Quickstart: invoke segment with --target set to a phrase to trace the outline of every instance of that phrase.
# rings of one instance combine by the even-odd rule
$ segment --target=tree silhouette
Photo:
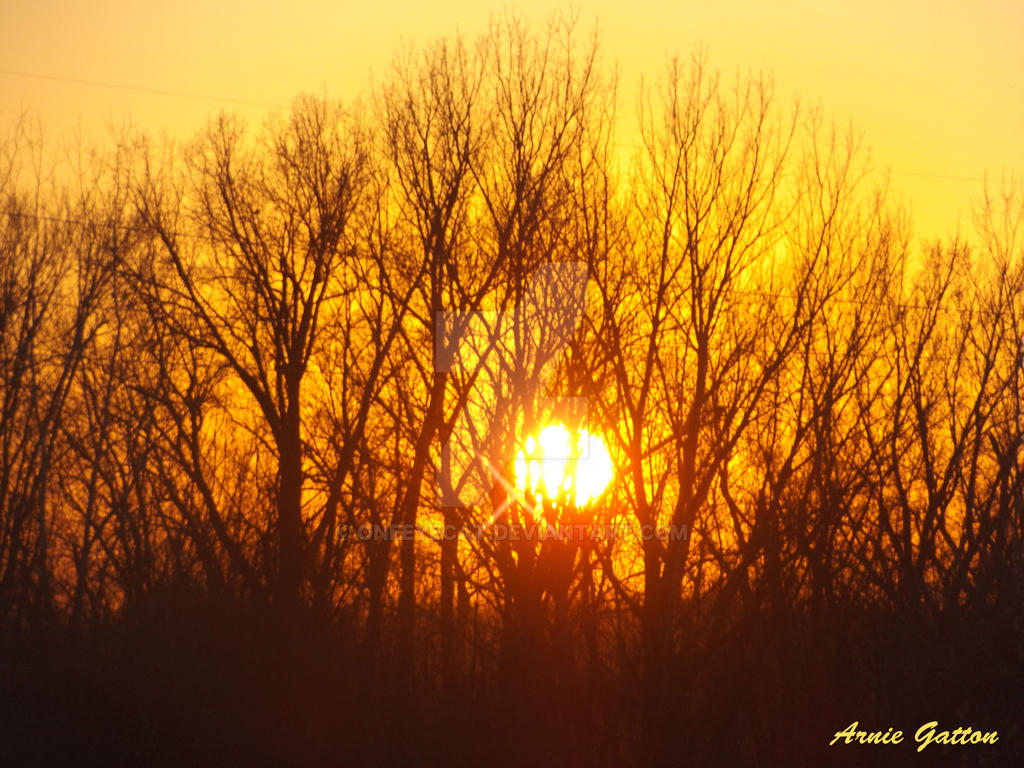
[[[861,139],[813,110],[779,105],[767,76],[721,77],[700,50],[645,84],[635,116],[621,109],[615,74],[572,19],[555,18],[540,31],[507,17],[475,41],[455,37],[399,53],[385,80],[362,102],[303,96],[255,130],[222,113],[181,146],[124,131],[72,163],[54,164],[30,119],[13,120],[0,152],[0,672],[10,692],[0,713],[15,758],[68,761],[96,749],[98,759],[167,762],[475,762],[604,764],[821,765],[829,736],[856,715],[906,729],[921,715],[1001,732],[986,760],[1018,760],[1024,507],[1022,195],[1014,177],[982,190],[972,232],[919,244],[908,218],[873,175]],[[583,504],[516,485],[516,455],[544,425],[601,436],[614,468],[601,495]],[[613,529],[613,536],[562,540],[518,534],[574,522]]]

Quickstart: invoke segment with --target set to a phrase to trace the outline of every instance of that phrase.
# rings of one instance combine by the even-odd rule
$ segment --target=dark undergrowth
[[[401,678],[402,665],[384,650],[371,662],[354,625],[302,619],[282,638],[267,610],[166,597],[149,602],[89,631],[5,629],[2,639],[2,728],[5,765],[390,765],[605,766],[658,764],[688,766],[948,765],[1007,766],[1024,764],[1024,669],[1021,634],[1012,617],[996,613],[935,620],[925,625],[902,614],[850,612],[815,621],[793,614],[756,617],[714,641],[695,636],[683,642],[673,668],[664,670],[670,696],[655,716],[645,710],[638,684],[628,670],[576,669],[571,679],[552,670],[539,641],[532,669],[496,669],[444,685],[418,677],[414,692]],[[915,748],[914,732],[930,720],[944,729],[966,726],[999,733],[996,745]],[[827,745],[834,734],[856,720],[862,730],[904,730],[904,744],[888,746]]]

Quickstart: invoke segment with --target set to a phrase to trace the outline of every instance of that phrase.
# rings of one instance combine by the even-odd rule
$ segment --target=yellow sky
[[[738,67],[774,72],[779,95],[796,95],[844,121],[851,118],[864,132],[877,168],[893,170],[893,187],[910,202],[919,232],[944,235],[969,222],[969,206],[986,172],[998,179],[1004,171],[1024,172],[1024,4],[1019,0],[863,0],[857,3],[816,0],[775,3],[740,0],[658,3],[647,0],[582,0],[577,4],[585,26],[598,20],[608,61],[618,63],[623,77],[623,108],[631,108],[633,87],[641,73],[658,74],[669,51],[687,55],[699,41],[708,47],[711,65],[730,73]],[[303,89],[349,98],[368,86],[370,72],[384,73],[394,51],[404,41],[422,42],[458,31],[472,35],[484,29],[490,16],[512,7],[529,20],[542,21],[548,12],[568,5],[524,0],[516,3],[482,0],[434,4],[404,0],[341,2],[237,0],[181,0],[156,9],[128,0],[4,0],[0,6],[0,112],[9,114],[24,108],[40,113],[52,138],[80,122],[87,131],[99,131],[106,121],[131,115],[136,126],[178,135],[191,133],[209,112],[225,107],[254,119],[266,112],[265,104],[285,105]],[[101,87],[65,79],[139,87],[147,90]],[[207,95],[212,101],[170,94]],[[65,80],[38,79],[27,74],[54,76]]]

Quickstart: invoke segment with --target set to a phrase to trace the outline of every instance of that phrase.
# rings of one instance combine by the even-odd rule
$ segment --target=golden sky
[[[687,56],[698,42],[706,45],[712,66],[732,73],[737,67],[774,73],[779,96],[820,104],[828,114],[861,127],[878,170],[891,169],[894,189],[910,204],[919,232],[943,236],[970,224],[969,207],[987,171],[997,181],[1005,171],[1024,172],[1024,3],[1019,0],[863,0],[853,3],[822,0],[764,3],[748,0],[657,2],[646,0],[582,0],[577,4],[584,27],[599,23],[607,61],[620,65],[624,109],[632,109],[639,74],[657,75],[671,51]],[[51,137],[62,135],[79,122],[89,133],[129,115],[137,127],[188,135],[211,112],[224,107],[256,120],[272,105],[287,105],[299,91],[326,91],[331,96],[352,97],[367,87],[371,71],[379,78],[402,42],[423,42],[459,31],[472,36],[485,28],[489,17],[511,7],[538,24],[551,10],[570,7],[560,2],[469,0],[436,4],[407,0],[319,2],[312,0],[179,0],[159,8],[126,0],[4,0],[0,5],[0,113],[30,109],[41,116]]]

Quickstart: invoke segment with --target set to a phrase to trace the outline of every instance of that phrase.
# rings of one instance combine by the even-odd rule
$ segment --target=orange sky
[[[919,232],[944,235],[970,223],[969,206],[986,171],[997,180],[1004,171],[1024,171],[1024,4],[1018,0],[981,0],[970,4],[945,0],[862,0],[858,3],[812,0],[770,4],[746,0],[657,3],[646,0],[582,0],[577,4],[585,27],[598,19],[608,60],[619,64],[623,78],[623,108],[632,108],[634,87],[640,73],[657,74],[671,50],[687,55],[698,41],[707,44],[711,64],[728,72],[740,67],[774,72],[779,94],[821,104],[832,115],[862,127],[878,168],[891,168],[894,188],[911,204]],[[490,15],[512,7],[529,20],[541,21],[550,10],[568,5],[524,0],[516,3],[482,0],[432,4],[407,0],[343,2],[236,0],[180,0],[159,10],[125,0],[4,0],[0,8],[0,111],[9,114],[23,108],[40,113],[51,137],[62,135],[79,121],[90,133],[130,114],[136,126],[178,134],[191,133],[209,112],[225,107],[256,119],[267,110],[264,104],[287,104],[298,91],[327,89],[329,95],[351,97],[369,85],[369,72],[384,73],[395,49],[405,41],[424,42],[442,34],[482,32]],[[140,87],[142,91],[34,78],[25,73]],[[210,100],[151,92],[162,91],[215,97]]]

